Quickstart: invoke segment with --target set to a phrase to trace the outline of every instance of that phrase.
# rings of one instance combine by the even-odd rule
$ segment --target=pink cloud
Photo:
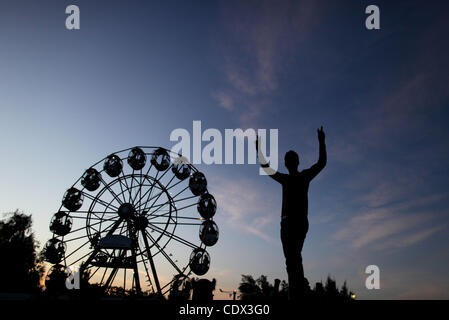
[[[220,106],[229,111],[233,111],[234,109],[234,100],[231,94],[227,93],[223,91],[219,91],[214,93],[213,92],[212,96],[215,100],[216,99]]]
[[[268,242],[278,241],[269,234],[270,227],[278,217],[276,213],[281,209],[276,206],[277,202],[273,200],[274,197],[261,188],[251,180],[245,179],[229,179],[221,177],[215,179],[219,180],[213,183],[214,187],[211,191],[215,196],[218,204],[219,204],[220,216],[224,218],[226,223],[233,228],[238,229],[249,234],[254,235]]]

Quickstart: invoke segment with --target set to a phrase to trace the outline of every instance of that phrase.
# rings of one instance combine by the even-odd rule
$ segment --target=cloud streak
[[[233,228],[238,229],[244,232],[258,237],[268,242],[275,242],[276,240],[269,233],[269,226],[273,224],[276,218],[278,217],[276,213],[279,209],[273,197],[264,190],[261,190],[253,181],[246,179],[230,179],[219,177],[214,182],[212,191],[215,195],[218,205],[219,203],[220,216],[224,217],[226,223]]]
[[[367,208],[360,214],[354,216],[349,219],[342,228],[333,235],[333,239],[341,241],[348,241],[353,248],[360,249],[369,246],[377,250],[392,249],[402,248],[416,244],[428,238],[445,227],[442,225],[435,226],[434,224],[438,216],[437,212],[420,209],[424,205],[430,205],[435,204],[446,197],[446,194],[440,194],[420,199],[393,204],[386,205],[382,207]],[[429,223],[433,225],[426,227]]]
[[[267,1],[257,1],[231,2],[223,1],[221,7],[221,21],[225,37],[222,42],[217,43],[221,57],[219,66],[226,84],[211,95],[221,107],[232,112],[238,112],[239,122],[243,127],[257,127],[257,123],[263,114],[268,111],[271,105],[271,96],[275,94],[280,85],[280,76],[284,70],[288,68],[288,62],[293,53],[298,53],[298,43],[307,37],[310,27],[319,22],[319,15],[311,19],[312,13],[318,13],[316,1],[283,1],[279,2]],[[239,101],[239,108],[231,108],[232,101]]]

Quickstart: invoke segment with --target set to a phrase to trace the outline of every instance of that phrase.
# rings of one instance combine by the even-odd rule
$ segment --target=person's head
[[[285,165],[289,172],[293,172],[297,170],[299,165],[299,157],[297,153],[295,151],[291,150],[285,154],[285,159],[284,157],[285,163]]]

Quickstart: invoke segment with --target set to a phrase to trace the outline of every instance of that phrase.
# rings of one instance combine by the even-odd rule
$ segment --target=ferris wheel
[[[211,260],[206,248],[216,244],[219,236],[218,226],[213,220],[217,207],[215,199],[208,191],[206,177],[184,158],[160,147],[134,147],[110,154],[87,169],[84,173],[65,193],[60,207],[51,219],[50,230],[54,236],[44,245],[43,254],[47,262],[54,265],[53,269],[61,269],[78,266],[80,274],[87,273],[89,283],[97,283],[106,291],[115,286],[140,294],[144,291],[152,293],[166,294],[177,279],[188,276],[192,272],[199,276],[206,274],[209,269]]]

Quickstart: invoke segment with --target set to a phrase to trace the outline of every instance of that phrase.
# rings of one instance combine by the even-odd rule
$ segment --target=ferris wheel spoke
[[[147,207],[149,202],[154,199],[157,198],[159,198],[165,191],[161,189],[160,189],[161,191],[157,194],[150,198],[150,196],[151,194],[148,195],[147,200],[143,203],[141,203],[138,207],[139,210],[144,206],[142,210],[140,211],[144,212]],[[151,204],[150,207],[151,209]],[[152,189],[151,190],[152,192]]]
[[[149,196],[149,194],[152,190],[154,188],[161,190],[163,190],[155,183],[157,182],[151,182],[148,184],[143,184],[144,187],[148,187],[148,189],[139,197],[139,201],[137,201],[135,206],[136,210],[140,209],[141,208],[143,204],[142,201],[145,197],[149,198],[147,200],[147,202],[155,197],[151,198],[150,199]],[[147,196],[148,194],[148,197]]]
[[[178,182],[171,186],[170,185],[173,180],[173,177],[166,186],[162,188],[158,188],[162,191],[153,197],[148,197],[147,201],[145,202],[145,206],[143,210],[144,212],[147,207],[149,202],[150,201],[156,198],[155,202],[154,200],[153,202],[151,206],[150,204],[150,209],[152,206],[159,198],[163,193],[169,194],[168,191],[182,182],[184,181],[182,180],[178,181]],[[142,205],[141,203],[140,207]]]
[[[125,192],[130,188],[127,181],[127,176],[124,175],[123,170],[122,170],[120,174],[121,176],[118,180],[121,185],[122,190],[123,194],[123,197],[126,203],[126,201]],[[123,183],[122,184],[122,179],[125,182]],[[124,190],[123,188],[124,186]]]
[[[115,217],[114,218],[108,219],[102,219],[102,220],[89,225],[90,226],[92,226],[90,227],[106,222],[111,221],[115,221],[119,218]],[[86,227],[84,225],[83,227],[73,230],[70,232],[71,234],[76,232],[78,231],[85,230]]]
[[[175,217],[177,219],[175,220],[180,219],[184,219],[200,221],[204,221],[206,219],[202,218],[187,216],[179,216],[179,215]],[[165,216],[169,213],[168,212],[157,216],[153,216],[156,218],[161,217],[167,217]],[[152,223],[154,223],[153,221]],[[174,223],[176,223],[175,221]]]
[[[173,176],[167,184],[157,196],[157,197],[150,206],[151,209],[154,204],[155,204],[163,193],[166,193],[168,196],[168,190],[167,188],[169,187],[175,176]],[[159,179],[158,181],[161,181],[162,177],[170,170],[168,168],[164,173]],[[147,207],[147,205],[149,201],[147,201],[143,210],[141,211],[145,211]],[[170,167],[172,166],[171,164]]]
[[[166,193],[166,190],[165,190],[161,192],[149,207],[150,209],[154,207],[155,203],[159,200],[160,196],[164,193]],[[168,199],[165,203],[164,203],[158,206],[163,206],[170,202],[172,200],[169,196]],[[146,208],[146,204],[145,207],[143,211],[144,212]]]
[[[164,172],[159,178],[158,180],[159,182],[163,180],[161,179],[167,174],[165,173],[169,172],[172,166],[172,163]],[[168,184],[167,182],[167,186],[168,186],[172,180],[173,180],[175,176],[173,176],[170,181]]]
[[[206,219],[197,217],[183,216],[178,216],[175,218],[180,219],[185,219],[192,220],[203,221]]]
[[[118,220],[110,224],[102,230],[101,229],[99,230],[95,229],[99,234],[103,234],[106,233],[106,235],[110,235],[112,234],[120,227],[121,223],[122,222],[118,223],[120,221]]]
[[[133,184],[135,177],[134,179],[135,172],[134,174],[135,170],[133,169],[131,177],[130,188],[128,189],[129,193],[129,198],[128,202],[131,203],[132,203],[132,194]]]
[[[192,225],[201,226],[201,223],[190,223],[184,222],[186,223],[182,222],[153,222],[150,224],[155,225],[165,225],[169,224],[168,225],[172,224],[177,225]]]
[[[123,182],[122,184],[121,179],[119,176],[118,180],[119,184],[118,182],[121,191],[122,192],[118,194],[121,195],[123,198],[123,202],[126,202],[126,199],[124,194],[125,192],[123,188]]]
[[[64,237],[63,240],[65,243],[74,241],[82,239],[88,237],[87,233],[86,235],[81,236],[66,240],[65,239]]]
[[[161,288],[161,289],[163,293],[164,294],[168,292],[169,290],[164,291],[166,288],[172,284],[174,280],[172,280],[169,282]]]
[[[119,220],[115,220],[113,221],[114,223],[109,225],[104,229],[102,231],[98,230],[96,231],[100,232],[105,233],[103,232],[108,232],[108,235],[113,234],[113,233],[118,227],[121,223],[122,221],[121,217]]]
[[[182,273],[182,272],[176,264],[171,258],[165,251],[158,243],[148,232],[149,231],[145,231],[146,235],[150,238],[151,241],[159,250],[169,262],[178,272],[178,273]]]
[[[81,211],[83,210],[78,210],[74,212],[71,212],[71,216],[70,214],[71,217],[73,213],[84,213],[88,214],[88,213],[105,214],[117,214],[117,211],[97,211],[89,210],[85,211],[87,210]],[[79,218],[84,218],[80,216],[81,217],[76,217]]]
[[[160,210],[165,206],[170,203],[176,204],[176,203],[184,201],[189,200],[196,197],[197,196],[191,196],[180,199],[174,200],[174,198],[170,199],[163,203],[158,205],[153,206],[152,208],[158,208],[155,210],[147,213],[148,216],[152,216],[153,215]],[[179,211],[183,209],[191,206],[196,205],[196,203],[192,203],[194,204],[184,207],[175,209]]]
[[[167,191],[168,191],[175,187],[183,182],[184,182],[184,180],[180,180],[174,184],[170,186],[166,185],[168,186],[164,189]]]
[[[150,201],[155,185],[159,183],[158,177],[159,173],[159,171],[157,171],[152,183],[152,185],[151,185],[147,199],[147,201],[145,203],[144,209],[141,211],[144,211],[148,202]]]
[[[167,201],[163,203],[158,205],[154,205],[151,207],[149,208],[158,208],[153,211],[149,212],[146,213],[147,218],[148,217],[152,217],[154,214],[155,213],[169,204],[170,204],[171,200],[172,199],[168,199]]]
[[[175,203],[188,200],[198,197],[194,195],[190,196],[183,198],[174,200],[176,199],[174,198],[173,197],[173,202]]]
[[[154,188],[158,182],[158,179],[159,171],[157,171],[156,175],[153,179],[153,180],[150,184],[148,190],[144,193],[145,194],[138,199],[140,200],[136,203],[136,209],[140,209],[142,205],[142,201],[147,195],[147,200],[145,203],[145,204],[151,199],[151,195],[153,191]],[[139,204],[138,206],[137,203]]]
[[[144,183],[143,177],[144,177],[141,173],[140,178],[139,189],[139,193],[141,196],[143,181]],[[136,195],[134,199],[133,200],[133,204],[134,202],[135,201],[137,197],[137,192]],[[150,167],[150,169],[152,165],[151,163]]]
[[[65,260],[66,260],[81,249],[82,248],[88,244],[89,242],[90,244],[90,240],[87,241],[82,245],[76,249],[66,256],[65,255]],[[73,265],[79,261],[86,256],[90,254],[90,252],[88,253],[77,260],[71,263],[71,265]]]
[[[168,201],[164,203],[157,206],[155,207],[161,206],[163,206],[167,204],[171,201],[176,204],[177,200],[174,200],[176,197],[190,187],[187,187],[185,188],[179,192],[174,196],[167,200]],[[150,207],[150,208],[154,208],[155,206],[154,205],[158,199],[156,199],[152,204]],[[160,209],[158,209],[148,214],[150,215],[158,211]],[[162,193],[162,192],[158,195],[160,196]],[[167,191],[168,191],[168,189],[164,190]]]
[[[182,193],[188,189],[189,189],[189,186],[187,186],[180,191],[174,196],[172,198],[174,199]]]
[[[180,199],[174,200],[174,198],[170,198],[165,202],[161,204],[156,205],[152,205],[151,208],[159,208],[156,211],[148,212],[148,214],[151,214],[157,211],[162,207],[170,203],[174,203],[173,204],[184,201],[189,200],[196,197],[197,196],[190,196]]]
[[[131,201],[130,199],[130,203],[135,204],[137,204],[136,200],[139,194],[141,195],[143,183],[143,179],[142,170],[140,170],[141,172],[139,176],[139,180],[138,185],[139,185],[139,189],[140,190],[136,191],[135,195]],[[135,178],[136,177],[133,177],[133,181]]]
[[[94,213],[91,214],[95,216],[94,218],[90,217],[91,219],[96,220],[102,220],[102,219],[98,214]]]
[[[79,231],[84,230],[87,228],[84,226],[82,227],[81,227],[77,229],[71,231],[70,234],[72,234]],[[98,221],[100,222],[95,222],[95,223],[90,225],[90,226],[94,226],[102,223],[102,221]]]
[[[197,205],[197,203],[192,203],[194,204],[187,205],[183,207],[176,209],[179,211],[192,207]]]
[[[119,197],[113,190],[110,186],[110,185],[106,183],[103,179],[104,178],[100,178],[100,180],[106,188],[114,198],[120,205],[123,204],[123,203]]]
[[[169,215],[170,215],[169,217],[171,221],[176,222],[174,218],[173,218],[171,214],[173,212],[170,210],[164,213],[162,213],[158,215],[154,215],[154,214],[150,215],[151,218],[148,218],[148,220],[154,220],[158,218],[166,218],[168,214]]]
[[[88,282],[98,271],[101,267],[98,267],[94,270],[96,271],[93,271],[90,275],[89,273],[89,277],[87,278]]]
[[[197,205],[197,203],[192,203],[194,204],[187,205],[183,207],[175,209],[178,211],[178,212],[185,209],[192,207]],[[168,212],[161,215],[155,217],[163,217],[167,216],[170,212]],[[157,212],[159,210],[155,210],[153,213]],[[148,219],[151,220],[153,219]]]
[[[132,201],[132,202],[135,206],[136,210],[137,209],[141,207],[142,198],[143,200],[152,190],[154,188],[161,190],[163,190],[156,184],[158,183],[157,179],[150,177],[146,175],[140,175],[140,180],[138,181],[139,189],[140,190],[135,193],[135,196]],[[142,187],[148,187],[148,188],[142,195]],[[145,180],[148,180],[148,183],[145,183]],[[137,181],[136,177],[134,179]],[[150,180],[153,179],[153,182]],[[137,198],[139,198],[138,202]]]
[[[126,235],[128,236],[131,232],[131,227],[129,223],[123,223],[120,229],[119,234],[122,235]]]
[[[108,203],[98,198],[94,197],[91,195],[85,192],[82,192],[84,196],[88,198],[94,202],[97,203],[101,204],[107,208],[111,207],[116,210],[118,210],[118,207],[115,206],[110,203]]]
[[[178,242],[194,249],[198,247],[194,244],[184,239],[157,226],[150,223],[149,225],[150,229],[151,229],[168,237],[171,239],[178,241]]]
[[[114,213],[115,216],[111,217],[111,214],[106,220],[104,216],[102,217],[98,216],[98,213],[92,213],[92,216],[86,216],[88,215],[81,216],[77,216],[71,215],[69,216],[75,219],[90,220],[99,220],[103,221],[107,220],[114,219],[118,216],[117,212]]]
[[[101,278],[100,286],[104,288],[104,290],[107,290],[109,286],[109,285],[115,277],[115,275],[117,271],[117,269],[111,269],[111,273],[110,273],[108,278],[104,284],[103,283],[105,277],[109,268],[107,266],[106,269],[105,269],[102,277]]]
[[[147,170],[145,175],[148,176],[150,171],[151,171],[151,170],[153,166],[153,165],[150,160],[150,165],[148,169]]]
[[[203,218],[199,218],[182,216],[176,216],[174,220],[173,218],[168,221],[164,221],[160,222],[152,221],[151,224],[162,225],[196,225],[201,226],[204,220]],[[199,222],[196,223],[191,222],[179,222],[178,219],[194,220]],[[159,217],[163,218],[166,217],[166,214],[165,214],[155,217],[155,218]]]
[[[146,201],[142,203],[141,201],[137,207],[136,205],[136,209],[139,209],[139,211],[143,205],[145,210],[149,202],[150,201],[158,197],[163,193],[167,193],[169,188],[160,188],[159,186],[153,185],[160,190],[160,192],[152,197],[151,198],[149,194]],[[152,187],[146,191],[141,200],[143,200],[148,193],[152,190],[153,184]],[[145,211],[143,210],[141,210],[141,211]],[[156,180],[155,183],[156,185]],[[174,184],[173,186],[175,186]]]
[[[106,219],[102,218],[101,218],[97,216],[95,217],[82,217],[70,216],[74,218],[81,219],[94,220],[107,221],[111,219],[104,220]],[[111,218],[113,219],[117,218],[115,217],[116,218]]]
[[[106,236],[107,235],[110,235],[114,233],[115,231],[120,225],[123,220],[123,218],[119,218],[118,220],[113,220],[114,223],[113,223],[109,225],[104,229],[103,230],[99,230],[95,228],[91,228],[94,229],[99,234],[107,232]],[[96,253],[95,251],[94,253]]]

